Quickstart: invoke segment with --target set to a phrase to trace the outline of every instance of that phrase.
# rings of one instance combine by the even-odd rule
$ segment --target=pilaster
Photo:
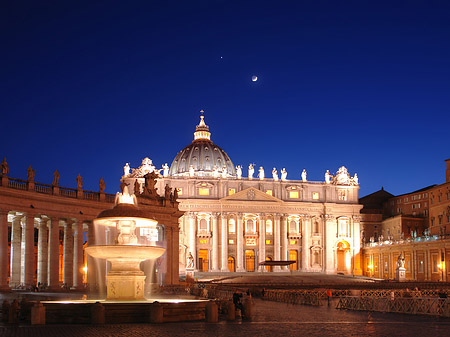
[[[72,229],[73,221],[71,220],[66,220],[64,227],[64,245],[63,250],[64,254],[63,261],[63,282],[66,287],[70,288],[73,284],[73,227]]]
[[[2,291],[9,290],[8,281],[8,222],[8,212],[0,209],[0,290]]]
[[[47,222],[50,221],[46,218],[41,218],[37,221],[39,222],[38,245],[38,251],[37,274],[37,279],[38,283],[43,284],[47,284],[48,262],[48,243],[47,239],[48,235],[48,231]]]

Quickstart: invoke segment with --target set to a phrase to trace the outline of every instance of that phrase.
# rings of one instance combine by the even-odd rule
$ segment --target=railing
[[[323,294],[319,291],[297,290],[266,290],[264,293],[263,299],[272,301],[283,302],[291,304],[298,304],[305,305],[320,306],[320,298],[326,298],[326,292],[324,289]]]
[[[83,198],[87,200],[99,201],[99,193],[97,192],[87,191],[83,191]]]
[[[8,187],[15,189],[23,190],[27,190],[27,181],[21,180],[19,179],[9,178],[8,183]]]
[[[39,193],[50,194],[52,194],[52,186],[50,185],[40,183],[36,183],[35,186],[35,191]]]
[[[108,203],[114,203],[115,201],[116,195],[112,194],[105,194],[105,201]]]
[[[391,297],[393,292],[394,297],[417,297],[415,298],[424,297],[438,297],[442,295],[440,294],[444,294],[450,298],[450,289],[433,289],[411,290],[387,289],[379,289],[377,290],[361,290],[361,297]]]
[[[357,297],[345,296],[340,298],[336,309],[343,309],[361,311],[368,311],[387,312],[408,314],[431,315],[446,317],[450,317],[450,299],[438,298],[432,298],[422,297],[418,298],[414,297],[409,298],[401,297],[396,298],[374,297]]]
[[[59,190],[60,195],[65,197],[76,198],[77,196],[77,190],[75,189],[63,187],[60,187]]]

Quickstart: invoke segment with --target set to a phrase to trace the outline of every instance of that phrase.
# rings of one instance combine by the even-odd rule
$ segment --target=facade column
[[[356,275],[362,275],[363,270],[362,261],[361,243],[360,222],[360,217],[358,216],[353,216],[352,220],[353,224],[352,228],[353,230],[353,239],[354,255],[353,274]]]
[[[48,261],[48,243],[47,239],[48,235],[48,229],[47,225],[48,219],[46,218],[40,218],[39,221],[38,245],[38,251],[37,274],[37,281],[42,285],[47,283]]]
[[[24,263],[24,282],[25,286],[35,286],[35,258],[34,235],[34,215],[28,214],[27,213],[25,227],[24,233],[25,232]]]
[[[69,288],[72,287],[73,283],[73,231],[72,227],[73,223],[71,220],[66,220],[64,228],[64,245],[63,250],[64,254],[63,261],[63,282],[65,286]]]
[[[11,239],[11,246],[10,269],[10,286],[13,288],[20,284],[21,276],[21,241],[22,233],[21,235],[22,228],[21,224],[22,216],[18,216],[16,215],[13,220],[12,224]]]
[[[237,258],[236,265],[236,270],[237,272],[241,272],[245,271],[244,267],[243,266],[243,220],[242,218],[243,214],[241,213],[237,213],[237,226],[236,230],[237,246],[236,254]]]
[[[176,219],[176,223],[172,228],[172,245],[173,243],[171,255],[172,264],[171,269],[172,267],[172,275],[171,282],[170,284],[174,285],[179,284],[179,233],[180,231],[178,223],[178,219]]]
[[[301,265],[303,270],[305,271],[310,270],[311,264],[310,257],[310,253],[309,249],[310,245],[311,229],[311,217],[307,215],[306,215],[302,217],[302,226],[301,231],[302,239],[301,237],[302,245],[301,258],[302,262]]]
[[[222,232],[221,241],[221,246],[222,250],[221,255],[221,271],[224,272],[228,272],[228,229],[227,214],[225,213],[221,213],[221,234]]]
[[[281,225],[282,225],[281,234],[282,255],[282,259],[283,261],[287,261],[288,260],[288,256],[287,251],[288,253],[287,240],[287,228],[288,230],[287,223],[288,218],[287,214],[284,214],[282,218]],[[284,266],[283,265],[282,270],[288,270],[288,267]]]
[[[218,224],[217,213],[213,213],[212,216],[212,268],[211,272],[218,272],[219,270],[219,235]]]
[[[281,237],[280,228],[280,214],[275,214],[274,217],[274,226],[273,230],[274,246],[274,260],[276,261],[280,261],[280,241]],[[273,271],[279,271],[281,270],[280,266],[275,266]]]
[[[265,215],[263,214],[259,214],[259,219],[258,217],[259,225],[259,242],[258,265],[260,271],[264,271],[265,267],[261,265],[259,267],[259,263],[264,262],[266,257],[265,250]]]
[[[198,266],[197,255],[197,249],[196,245],[197,241],[196,234],[196,214],[192,212],[188,214],[189,224],[189,249],[193,257],[194,263],[194,270],[198,269],[197,264]]]
[[[94,289],[96,285],[97,283],[98,285],[97,274],[99,273],[96,267],[95,259],[87,253],[86,257],[87,261],[87,285],[91,288],[89,289]],[[90,222],[89,224],[88,222],[87,241],[87,246],[90,246],[95,245],[95,231],[94,226],[92,222]],[[98,269],[99,268],[101,268],[99,263]]]
[[[84,263],[83,240],[83,220],[78,219],[75,225],[74,235],[73,252],[73,287],[79,289],[83,288],[83,269]]]
[[[173,275],[172,269],[173,267],[173,258],[172,254],[173,250],[173,227],[168,224],[164,226],[165,230],[166,251],[165,256],[166,254],[166,262],[165,260],[166,265],[165,272],[165,281],[164,283],[168,285],[171,284]],[[177,263],[177,267],[179,267],[178,265]]]
[[[0,290],[9,290],[8,281],[8,267],[9,263],[8,258],[8,212],[0,209]]]
[[[49,245],[48,256],[48,285],[50,290],[59,290],[59,219],[56,217],[51,217],[51,224],[49,228],[49,240],[48,247]]]

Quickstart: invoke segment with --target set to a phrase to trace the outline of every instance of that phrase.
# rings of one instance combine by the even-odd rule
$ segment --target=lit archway
[[[351,262],[350,245],[347,241],[343,240],[337,243],[336,255],[337,267],[337,272],[350,273],[351,269]]]
[[[254,272],[255,270],[255,257],[254,250],[247,250],[245,251],[246,263],[246,271],[250,272]]]
[[[265,267],[268,272],[272,272],[272,266],[268,265],[265,266]],[[267,261],[271,261],[274,260],[270,257],[266,257],[265,261],[266,260]]]

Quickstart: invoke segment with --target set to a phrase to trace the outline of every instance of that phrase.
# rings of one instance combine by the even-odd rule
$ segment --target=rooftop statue
[[[192,177],[193,177],[195,172],[194,169],[193,165],[190,165],[189,170],[189,176]]]
[[[306,176],[307,178],[307,174],[305,169],[304,168],[301,174],[302,181],[305,182],[307,181]]]
[[[357,186],[359,184],[359,180],[357,174],[358,173],[355,173],[353,179],[354,182]]]
[[[35,170],[32,169],[30,164],[27,170],[28,183],[29,182],[34,182],[35,174]]]
[[[238,166],[236,166],[236,171],[237,179],[241,179],[242,175],[242,166],[240,165]]]
[[[260,180],[264,180],[265,176],[263,167],[262,166],[259,168],[259,172],[258,176]]]
[[[274,181],[278,181],[278,174],[276,168],[273,168],[272,173],[273,179]]]
[[[326,184],[329,184],[330,182],[331,176],[329,172],[329,170],[327,170],[325,174],[325,180]]]
[[[134,185],[134,194],[136,195],[141,193],[141,185],[138,179],[136,179]]]
[[[127,177],[130,173],[130,168],[129,163],[125,163],[127,164],[124,166],[124,177]]]
[[[222,178],[226,178],[227,176],[227,169],[225,165],[222,170]]]
[[[59,181],[60,175],[58,171],[56,169],[53,175],[54,175],[54,176],[52,184],[52,186],[59,186]]]
[[[248,171],[248,177],[250,180],[253,179],[254,169],[254,164],[249,164]]]
[[[171,189],[172,190],[168,184],[166,184],[165,187],[165,198],[166,200],[170,200],[171,193]]]
[[[140,178],[144,177],[147,173],[154,172],[156,167],[152,164],[152,160],[147,157],[143,159],[140,167],[136,169],[132,169],[131,173],[128,177],[136,178]],[[125,166],[124,168],[124,174],[125,172]]]
[[[101,177],[99,181],[99,191],[100,193],[104,193],[105,187],[105,183],[102,177]]]
[[[6,161],[6,157],[4,157],[4,158],[0,165],[0,171],[2,176],[4,176],[8,175],[9,171],[9,167]]]
[[[216,165],[215,167],[214,165],[213,170],[213,176],[214,178],[218,178],[220,174],[219,175],[219,171]]]
[[[287,179],[287,172],[284,167],[281,172],[281,181],[286,181]]]
[[[169,175],[169,167],[167,163],[166,163],[162,166],[163,170],[163,175],[164,177],[168,177]]]
[[[83,185],[83,181],[81,176],[79,173],[76,179],[77,185],[77,189],[81,189]]]

